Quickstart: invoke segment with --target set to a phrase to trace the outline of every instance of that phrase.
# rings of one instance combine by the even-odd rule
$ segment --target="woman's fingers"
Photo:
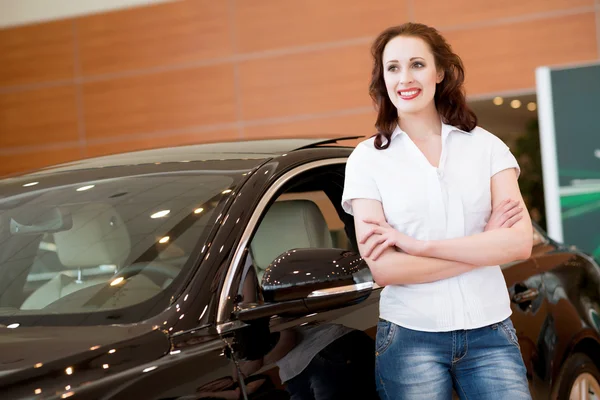
[[[515,207],[505,213],[504,216],[506,220],[507,220],[520,213],[523,211],[522,207]]]
[[[394,246],[394,242],[391,238],[386,240],[374,248],[371,258],[376,261],[386,249],[390,247]]]
[[[379,235],[379,236],[375,238],[370,242],[365,250],[364,255],[364,257],[369,257],[371,256],[374,249],[379,245],[387,240],[387,237],[383,235]]]
[[[522,213],[523,209],[522,207],[515,207],[506,212],[501,216],[499,220],[499,224],[500,224],[502,228],[510,219]]]
[[[369,238],[370,237],[374,234],[374,229],[376,228],[370,228],[367,232],[362,235],[359,241],[360,244],[364,244]]]
[[[509,212],[511,210],[515,208],[519,205],[520,202],[517,200],[509,200],[508,202],[501,207],[503,213]]]
[[[506,221],[502,226],[504,228],[510,228],[520,220],[521,220],[523,216],[521,212],[519,212],[519,213],[513,216]]]
[[[367,242],[367,241],[372,235],[377,234],[381,234],[383,233],[383,229],[380,227],[376,226],[369,229],[362,237],[359,242],[361,244],[363,244]]]

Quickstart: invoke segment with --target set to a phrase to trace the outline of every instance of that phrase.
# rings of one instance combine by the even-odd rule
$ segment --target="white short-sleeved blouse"
[[[389,224],[399,231],[421,240],[440,240],[472,235],[483,231],[491,213],[491,177],[502,170],[513,168],[520,172],[517,161],[508,148],[498,137],[479,127],[468,133],[448,124],[442,124],[442,151],[438,169],[431,165],[409,136],[397,127],[392,136],[390,146],[384,150],[374,148],[374,138],[361,142],[348,158],[342,204],[346,212],[352,214],[351,200],[360,198],[380,200]],[[430,283],[407,285],[389,285],[382,290],[380,305],[380,317],[401,326],[421,331],[446,331],[477,328],[504,320],[511,314],[510,302],[504,278],[498,264],[478,268],[458,276]]]

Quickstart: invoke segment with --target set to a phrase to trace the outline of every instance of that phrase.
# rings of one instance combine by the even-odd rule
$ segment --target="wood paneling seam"
[[[0,87],[0,94],[7,94],[19,92],[30,91],[34,90],[55,88],[56,87],[73,85],[75,83],[75,79],[66,79],[64,80],[50,81],[31,84],[23,85],[19,85]]]
[[[51,81],[33,84],[0,87],[0,94],[18,91],[34,90],[39,88],[73,84],[79,84],[104,81],[129,77],[196,68],[255,60],[281,57],[287,55],[294,55],[362,45],[370,45],[374,39],[373,35],[345,40],[267,50],[256,52],[236,54],[232,56],[201,60],[187,63],[166,65],[148,68],[129,70],[113,73],[85,76],[69,80]],[[548,19],[554,19],[562,17],[597,12],[598,6],[591,6],[541,13],[536,13],[481,22],[468,24],[438,27],[440,31],[454,31],[485,28]]]
[[[80,156],[85,157],[87,153],[86,148],[85,119],[84,116],[84,105],[82,89],[82,85],[78,83],[75,86],[76,110],[80,150]],[[81,70],[82,72],[79,42],[79,35],[76,20],[73,20],[72,28],[73,32],[73,44],[74,66],[74,79],[75,81],[81,78]]]
[[[494,97],[498,96],[506,98],[509,97],[517,97],[529,95],[537,93],[535,86],[530,88],[525,88],[517,90],[497,91],[490,93],[482,93],[474,95],[469,95],[467,91],[467,101],[471,102],[472,101],[488,100]]]
[[[479,29],[506,25],[510,25],[547,19],[553,19],[595,12],[597,6],[583,6],[585,7],[580,7],[563,10],[558,10],[520,15],[500,18],[464,24],[440,26],[437,28],[442,32],[457,31]]]
[[[244,129],[241,123],[242,119],[242,99],[240,85],[239,63],[234,61],[233,69],[234,89],[235,111],[235,115],[237,126],[238,138],[242,139],[245,135]],[[238,50],[236,20],[236,7],[235,0],[229,0],[229,26],[231,46],[234,55]]]
[[[416,21],[415,20],[415,15],[414,0],[405,0],[408,12],[408,15],[409,21],[414,22],[418,22]]]
[[[71,149],[79,147],[79,141],[70,141],[68,142],[53,143],[38,145],[18,146],[12,147],[8,147],[0,148],[0,156],[7,156],[38,152],[58,150]]]
[[[245,127],[267,126],[285,123],[289,123],[323,119],[335,117],[367,114],[373,112],[373,107],[359,107],[361,108],[346,109],[333,112],[314,114],[307,114],[292,116],[243,121],[239,123],[216,124],[210,125],[192,126],[184,128],[151,132],[127,134],[119,136],[100,138],[91,138],[87,140],[87,145],[90,146],[102,144],[114,144],[134,140],[140,140],[167,137],[173,135],[193,133],[206,133],[236,128],[240,124]],[[79,144],[78,142],[65,142],[57,144],[46,145],[20,146],[0,149],[0,155],[10,155],[26,153],[35,151],[52,150],[72,147]]]

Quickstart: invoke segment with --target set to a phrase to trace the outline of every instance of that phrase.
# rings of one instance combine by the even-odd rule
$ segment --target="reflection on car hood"
[[[115,326],[75,327],[32,327],[12,329],[0,328],[0,371],[18,369],[30,367],[38,363],[42,363],[58,359],[63,359],[76,354],[80,354],[91,351],[90,349],[97,346],[101,348],[110,344],[115,344],[138,337],[153,330],[151,325]]]
[[[107,374],[120,371],[157,359],[166,354],[170,348],[170,342],[166,334],[152,326],[145,324],[139,324],[128,326],[62,327],[0,328],[0,398],[4,389],[19,383],[26,384],[35,379],[37,385],[53,386],[63,379],[69,379],[69,385],[74,388],[79,385],[92,381],[98,377],[98,373]]]

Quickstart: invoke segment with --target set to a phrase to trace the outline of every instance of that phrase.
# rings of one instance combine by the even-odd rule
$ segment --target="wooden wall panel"
[[[250,120],[254,119],[315,113],[320,113],[364,106],[368,106],[370,102],[367,94],[370,65],[370,58],[367,45],[354,46],[278,57],[250,60],[240,64],[240,92],[243,118]]]
[[[423,23],[432,25],[438,28],[475,23],[482,24],[486,21],[503,18],[517,17],[529,14],[551,12],[583,7],[594,7],[594,0],[506,0],[494,1],[460,0],[447,1],[433,0],[419,0],[413,1],[415,20]],[[554,26],[557,31],[566,32],[561,26]]]
[[[534,69],[541,65],[558,65],[599,60],[600,0],[504,0],[494,3],[471,0],[379,0],[371,3],[360,0],[221,0],[181,0],[157,5],[138,7],[73,19],[0,30],[0,167],[0,174],[78,158],[153,147],[237,139],[313,136],[372,135],[374,115],[367,91],[371,66],[369,50],[373,38],[383,29],[412,19],[437,26],[465,61],[469,96],[535,89]]]
[[[22,85],[47,81],[61,80],[73,78],[74,72],[74,56],[73,25],[72,21],[60,21],[0,30],[0,86]]]
[[[219,65],[215,66],[170,71],[161,73],[140,75],[84,84],[83,92],[87,138],[92,139],[179,129],[195,126],[236,122],[233,65]]]
[[[76,95],[74,85],[49,88],[0,94],[0,148],[5,149],[11,147],[21,147],[29,144],[36,146],[53,143],[78,141],[78,128],[76,106]]]
[[[136,8],[115,12],[84,17],[77,20],[77,26],[81,51],[82,74],[87,75],[98,74],[189,62],[212,58],[224,57],[232,55],[229,16],[229,6],[227,1],[201,0],[169,2],[148,7]]]
[[[595,31],[595,13],[582,14],[528,22],[484,28],[449,32],[445,35],[457,53],[461,56],[466,67],[466,78],[468,94],[491,93],[501,91],[535,88],[535,67],[542,65],[553,65],[599,59],[596,38],[590,33]]]
[[[107,143],[88,144],[87,148],[86,157],[92,157],[113,154],[128,151],[142,150],[163,147],[179,146],[180,145],[204,143],[214,141],[227,141],[239,139],[238,130],[216,130],[207,132],[195,132],[184,134],[163,135],[154,137],[136,138],[132,138],[127,140]]]
[[[264,139],[282,137],[296,138],[301,137],[312,137],[321,138],[347,136],[364,136],[374,132],[375,112],[366,112],[353,114],[293,121],[274,124],[250,126],[244,129],[245,137],[252,138],[259,138]]]
[[[38,150],[27,152],[22,152],[11,154],[0,154],[0,176],[29,171],[39,168],[57,164],[65,162],[77,160],[82,158],[80,149],[78,145],[74,145],[56,149]]]
[[[395,25],[408,21],[408,2],[395,0],[381,0],[370,2],[362,0],[305,0],[301,1],[287,0],[236,0],[236,22],[238,50],[242,52],[250,52],[276,48],[308,45],[318,43],[351,39],[375,35],[389,25]]]

